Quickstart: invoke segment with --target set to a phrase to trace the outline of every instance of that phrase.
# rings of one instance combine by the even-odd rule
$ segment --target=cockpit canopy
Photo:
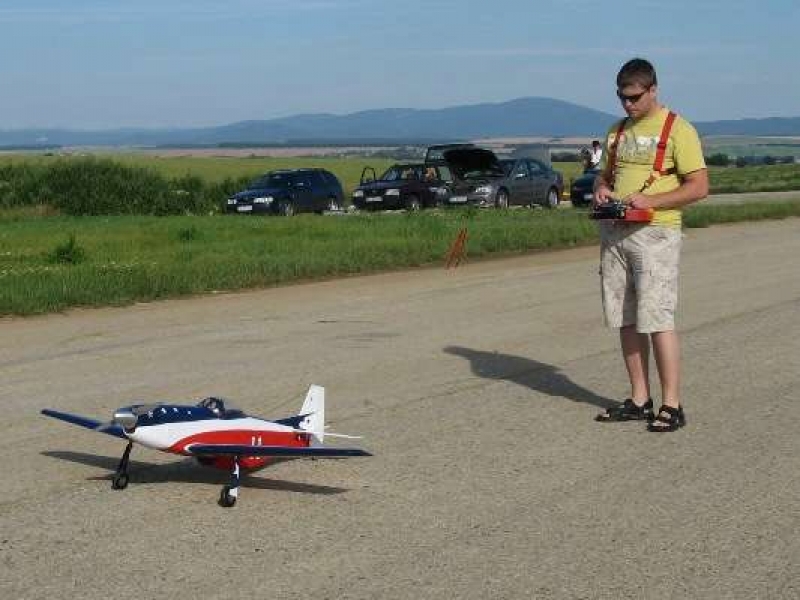
[[[243,416],[243,412],[239,408],[235,406],[228,400],[216,397],[208,397],[199,402],[197,406],[208,409],[220,418],[226,418],[239,417]]]

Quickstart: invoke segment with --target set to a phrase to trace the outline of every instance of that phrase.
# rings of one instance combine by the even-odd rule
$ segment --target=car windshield
[[[287,187],[290,181],[290,175],[287,173],[269,173],[264,175],[253,181],[249,186],[254,189]]]
[[[419,175],[420,167],[415,165],[394,165],[387,170],[380,178],[383,181],[393,181],[404,180],[419,179]]]

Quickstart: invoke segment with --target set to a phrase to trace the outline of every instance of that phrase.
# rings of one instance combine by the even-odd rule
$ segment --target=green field
[[[379,174],[395,161],[384,158],[348,157],[281,157],[165,157],[148,155],[141,153],[106,153],[94,155],[159,176],[174,187],[181,187],[180,178],[195,178],[200,184],[210,188],[209,192],[214,194],[214,202],[221,202],[231,186],[235,187],[269,170],[285,168],[314,167],[326,168],[335,174],[342,182],[347,198],[358,184],[364,166],[372,166]],[[784,165],[710,168],[711,193],[800,190],[800,164]],[[21,169],[27,166],[39,169],[38,173],[69,163],[87,162],[87,158],[79,155],[64,157],[30,153],[0,155],[0,168],[11,166]],[[570,182],[581,174],[580,163],[558,163],[553,166],[564,175],[567,196]],[[34,190],[32,203],[47,203],[47,197],[37,198]],[[0,178],[0,195],[8,184]],[[34,173],[31,178],[46,176]],[[46,196],[46,190],[39,195]]]
[[[208,183],[220,183],[226,180],[252,179],[268,171],[277,169],[318,167],[330,170],[340,179],[348,197],[358,184],[363,168],[371,165],[379,175],[395,161],[383,158],[349,157],[344,158],[332,157],[287,157],[283,158],[263,157],[189,157],[185,156],[171,157],[153,156],[141,153],[99,153],[90,156],[111,159],[124,165],[151,170],[169,179],[175,179],[187,176],[195,176]],[[0,156],[0,166],[11,164],[29,164],[43,166],[50,166],[64,160],[82,159],[86,156],[76,155],[67,157],[55,155],[33,154],[8,154]]]
[[[703,146],[707,155],[718,153],[723,153],[732,157],[747,156],[789,156],[800,157],[800,137],[738,136],[705,136],[703,140]]]
[[[427,211],[416,213],[326,216],[304,215],[289,219],[228,216],[124,217],[88,217],[32,216],[21,213],[0,213],[0,315],[47,313],[75,306],[118,305],[205,292],[263,287],[295,281],[444,263],[443,258],[462,227],[468,229],[467,255],[472,258],[591,244],[597,241],[597,227],[582,210],[543,210],[467,211]],[[686,210],[686,226],[699,227],[722,222],[800,216],[800,202],[762,202],[749,204],[696,206]]]

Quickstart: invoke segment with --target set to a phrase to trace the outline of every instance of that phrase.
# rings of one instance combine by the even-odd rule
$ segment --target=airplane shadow
[[[457,346],[447,346],[443,350],[450,354],[463,357],[470,361],[472,372],[476,375],[484,378],[509,381],[547,395],[593,405],[604,410],[617,405],[618,401],[601,396],[578,384],[562,373],[557,367],[528,358],[494,352],[483,351]]]
[[[142,483],[166,483],[175,482],[223,485],[229,482],[229,475],[226,471],[203,466],[195,463],[193,459],[186,458],[180,461],[162,464],[147,463],[134,460],[129,461],[129,471],[131,484]],[[264,470],[259,469],[255,471],[243,471],[241,479],[241,487],[246,488],[326,495],[343,493],[350,490],[343,488],[309,484],[251,476],[254,472]],[[89,477],[88,480],[111,480],[119,462],[119,458],[89,454],[71,451],[45,451],[40,454],[48,457],[100,468],[109,471],[106,475]]]

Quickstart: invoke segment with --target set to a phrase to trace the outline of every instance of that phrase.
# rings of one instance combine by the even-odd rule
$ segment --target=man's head
[[[593,148],[596,150],[600,148],[600,144],[599,140],[593,140],[592,143]]]
[[[660,107],[657,98],[657,79],[655,69],[649,61],[639,58],[635,58],[624,64],[617,75],[617,95],[626,113],[633,119],[637,120],[654,112]]]

